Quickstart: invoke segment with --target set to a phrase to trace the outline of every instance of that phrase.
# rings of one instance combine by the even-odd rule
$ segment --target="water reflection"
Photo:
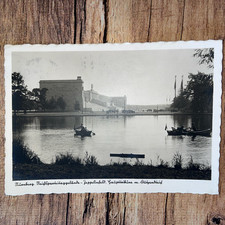
[[[198,136],[194,139],[187,136],[167,136],[165,129],[165,123],[169,128],[179,126],[190,127],[193,121],[198,129],[203,129],[212,128],[212,117],[207,115],[196,116],[184,115],[174,115],[172,116],[118,116],[97,116],[83,117],[79,116],[73,117],[19,117],[13,120],[13,138],[19,138],[23,140],[25,144],[39,156],[44,163],[51,163],[59,153],[67,154],[67,152],[81,158],[85,157],[86,151],[90,155],[94,155],[100,164],[107,164],[111,162],[128,162],[135,163],[137,159],[130,159],[110,158],[110,153],[145,154],[145,158],[140,160],[144,163],[151,163],[156,164],[159,157],[165,161],[172,162],[173,155],[179,151],[186,163],[192,156],[194,162],[202,163],[210,165],[211,159],[211,138]],[[82,123],[89,129],[95,132],[96,136],[82,138],[78,137],[74,137],[74,124],[77,128]]]
[[[197,129],[207,129],[212,128],[212,115],[178,115],[174,115],[173,117],[174,123],[174,127],[183,126],[186,128],[191,127],[192,125],[192,123],[194,123]]]

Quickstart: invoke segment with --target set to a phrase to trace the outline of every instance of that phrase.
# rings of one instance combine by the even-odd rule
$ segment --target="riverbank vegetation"
[[[118,178],[156,179],[194,179],[211,180],[211,168],[203,165],[194,163],[192,157],[186,166],[183,165],[183,159],[181,155],[177,153],[173,157],[171,165],[167,162],[159,158],[157,165],[147,164],[147,165],[138,160],[132,165],[126,162],[118,163],[112,163],[105,165],[99,165],[97,159],[87,153],[84,159],[77,158],[68,153],[65,155],[61,154],[56,157],[55,161],[50,164],[46,164],[41,161],[38,156],[20,141],[15,141],[13,145],[13,180],[26,180],[49,179],[90,179],[111,178],[109,179]]]
[[[64,111],[66,107],[66,103],[63,98],[64,97],[59,97],[55,99],[53,96],[49,101],[46,97],[46,96],[48,89],[44,88],[43,89],[35,88],[32,91],[28,90],[27,86],[25,84],[23,77],[20,73],[14,72],[12,74],[12,108],[14,112],[15,113],[22,110],[22,111],[26,112],[27,110],[36,111]]]
[[[199,72],[196,74],[189,73],[187,84],[185,88],[183,88],[183,79],[181,85],[178,96],[175,96],[171,105],[171,110],[176,110],[181,112],[200,113],[212,113],[213,99],[213,74],[211,73],[207,74],[202,72]],[[195,52],[194,57],[198,58],[198,63],[207,65],[208,68],[213,68],[214,56],[214,51],[213,47],[208,49],[196,49]],[[176,91],[176,80],[174,87]]]
[[[196,74],[189,74],[189,80],[185,89],[180,90],[180,92],[178,96],[174,98],[173,102],[171,106],[172,109],[175,108],[179,111],[183,112],[200,113],[212,113],[213,93],[213,78],[212,74],[206,74],[199,72]]]

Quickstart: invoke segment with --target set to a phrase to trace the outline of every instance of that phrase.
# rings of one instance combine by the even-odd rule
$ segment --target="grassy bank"
[[[159,161],[158,165],[146,165],[137,161],[136,164],[132,165],[125,163],[116,163],[105,165],[99,165],[96,158],[87,154],[84,159],[76,158],[69,154],[63,155],[58,155],[52,164],[45,164],[31,151],[19,141],[15,141],[13,145],[13,180],[27,180],[50,179],[83,179],[112,178],[129,178],[152,179],[194,179],[211,180],[211,169],[200,164],[195,164],[191,158],[188,164],[184,169],[182,162],[183,160],[181,155],[175,154],[172,162],[172,166],[169,166],[169,163],[162,160]]]
[[[109,165],[102,166],[98,165],[93,165],[89,166],[83,165],[79,166],[71,165],[63,165],[49,164],[51,165],[43,164],[15,164],[13,171],[13,180],[27,180],[50,179],[78,179],[117,178],[131,178],[154,179],[194,179],[211,180],[211,170],[208,169],[206,170],[187,169],[163,168],[155,166],[145,165],[133,165],[135,166],[125,164]]]

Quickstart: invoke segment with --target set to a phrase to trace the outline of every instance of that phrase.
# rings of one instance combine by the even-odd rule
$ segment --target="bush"
[[[169,166],[168,162],[167,162],[162,159],[160,159],[160,162],[158,166],[156,167],[161,168],[169,168]]]
[[[83,160],[77,157],[75,158],[72,154],[68,153],[66,155],[64,154],[60,154],[57,156],[56,157],[55,162],[51,163],[53,164],[58,165],[75,165],[79,166],[84,165],[90,166],[88,165],[98,165],[98,164],[97,160],[95,156],[88,155],[87,151],[85,157]]]
[[[144,164],[142,161],[137,158],[136,157],[136,161],[134,165],[137,166],[143,166]]]
[[[190,170],[200,170],[200,164],[197,164],[193,162],[193,160],[192,155],[190,159],[190,160],[187,165],[187,169]]]
[[[64,111],[66,107],[66,103],[62,97],[59,97],[56,102],[56,104],[59,108],[60,110]]]
[[[39,157],[32,151],[26,146],[25,147],[24,143],[19,139],[13,141],[13,161],[14,165],[15,163],[32,164],[42,164],[42,163]]]
[[[172,163],[175,169],[182,169],[183,159],[181,154],[179,153],[175,153],[173,157]]]
[[[84,164],[87,165],[98,165],[97,158],[94,156],[88,155],[88,153],[87,151],[84,159]]]
[[[211,169],[210,167],[203,164],[195,163],[194,164],[193,159],[191,155],[190,160],[187,165],[186,169],[191,170],[200,171],[198,170],[206,171],[210,171]]]
[[[57,156],[56,155],[56,159],[54,163],[52,164],[59,165],[82,165],[82,160],[79,158],[75,158],[69,153],[65,154],[67,155],[61,154]]]

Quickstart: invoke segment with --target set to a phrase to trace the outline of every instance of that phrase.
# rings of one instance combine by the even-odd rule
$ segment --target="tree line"
[[[171,105],[171,109],[175,109],[182,112],[203,113],[212,113],[213,101],[213,74],[207,74],[200,72],[196,74],[190,73],[188,77],[189,79],[185,88],[181,87],[180,91],[177,97],[175,97]],[[213,68],[214,53],[214,49],[210,48],[211,49],[196,49],[193,57],[197,57],[199,64],[206,64],[209,68]]]
[[[48,89],[44,88],[43,89],[35,88],[31,91],[30,92],[24,82],[23,76],[20,73],[14,72],[12,74],[12,108],[14,112],[21,110],[25,111],[30,110],[42,111],[51,110],[49,111],[57,110],[64,111],[66,107],[66,103],[63,98],[61,96],[56,99],[53,97],[49,100],[48,101],[46,96]]]
[[[190,73],[188,77],[189,79],[185,88],[181,87],[179,94],[173,99],[173,103],[170,105],[171,110],[177,110],[182,112],[201,113],[212,113],[213,99],[213,75],[200,72],[196,74]],[[53,96],[49,101],[46,96],[48,90],[45,88],[41,89],[35,88],[30,92],[25,84],[23,77],[20,73],[14,72],[12,75],[12,108],[14,112],[21,110],[28,110],[47,111],[45,110],[53,111],[55,110],[64,111],[66,107],[66,103],[62,97],[58,97],[56,100]],[[199,64],[206,64],[209,68],[213,68],[214,54],[214,49],[210,48],[211,49],[196,49],[193,56],[198,58]],[[80,110],[79,102],[76,102],[74,108],[76,110]]]

